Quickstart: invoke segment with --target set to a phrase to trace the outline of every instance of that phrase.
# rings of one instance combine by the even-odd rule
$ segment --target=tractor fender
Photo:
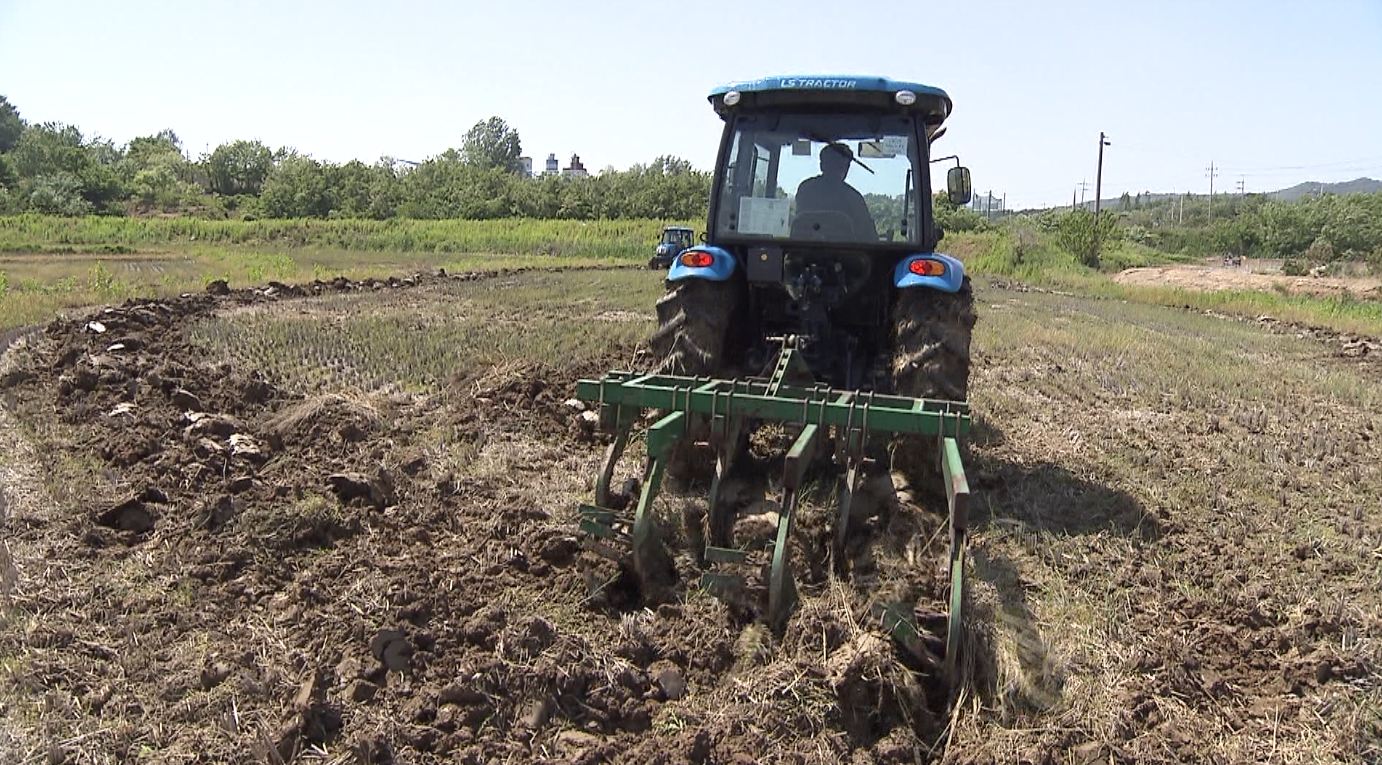
[[[725,281],[732,276],[736,268],[735,258],[726,250],[719,247],[704,245],[697,245],[684,250],[674,258],[666,280],[670,282],[691,278],[713,281]],[[687,254],[698,252],[708,253],[713,259],[709,266],[700,267],[686,266],[682,260]]]
[[[895,268],[893,278],[895,287],[901,289],[923,287],[954,294],[960,290],[964,282],[965,272],[963,263],[950,255],[935,252],[914,254],[904,257]],[[911,263],[921,260],[927,260],[941,263],[944,267],[943,273],[931,275],[915,274],[911,269]]]

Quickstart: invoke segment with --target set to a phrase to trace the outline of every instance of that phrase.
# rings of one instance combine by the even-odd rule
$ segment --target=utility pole
[[[1214,179],[1217,174],[1213,160],[1206,169],[1206,173],[1209,180],[1209,192],[1208,217],[1212,222],[1212,210]]]
[[[1075,189],[1072,189],[1072,201],[1071,208],[1072,212],[1076,210],[1077,206],[1076,197],[1077,193]]]
[[[1080,191],[1080,206],[1083,207],[1085,200],[1085,195],[1088,185],[1086,181],[1082,180],[1079,185]]]
[[[1096,173],[1096,187],[1095,210],[1096,222],[1101,212],[1101,192],[1103,151],[1105,146],[1110,146],[1111,142],[1107,141],[1105,133],[1101,131],[1099,139],[1098,156],[1098,165]]]
[[[987,219],[991,221],[992,219],[993,210],[992,206],[993,198],[992,192],[990,189],[987,193]]]
[[[1002,200],[1001,204],[1000,213],[1005,217],[1007,212],[1006,203],[1006,192],[1004,192],[1002,196]]]
[[[1241,175],[1240,178],[1237,182],[1237,190],[1241,198],[1245,196],[1245,180]]]

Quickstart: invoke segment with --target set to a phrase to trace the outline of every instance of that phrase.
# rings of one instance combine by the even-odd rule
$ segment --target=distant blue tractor
[[[676,576],[665,549],[670,544],[652,507],[664,476],[686,484],[713,468],[708,509],[700,522],[688,516],[685,541],[702,571],[702,585],[728,598],[760,571],[767,587],[761,602],[747,607],[776,627],[786,624],[798,596],[793,569],[829,558],[841,576],[851,575],[850,537],[857,530],[866,474],[886,479],[888,462],[944,491],[949,512],[949,575],[942,588],[874,604],[888,627],[923,663],[940,659],[953,679],[960,651],[968,494],[959,445],[970,425],[967,397],[974,309],[970,281],[961,262],[935,250],[943,235],[932,211],[931,150],[953,105],[942,89],[884,77],[770,77],[716,88],[708,99],[724,123],[711,194],[706,235],[672,259],[650,344],[658,365],[650,374],[619,372],[578,383],[577,397],[599,406],[601,429],[612,436],[593,501],[579,512],[593,549],[624,563],[644,597],[655,599]],[[766,545],[740,541],[733,532],[743,501],[730,479],[746,462],[750,434],[761,423],[777,423],[794,441],[784,457],[775,535]],[[835,529],[825,550],[814,530],[805,540],[792,532],[799,494],[809,469],[824,459],[837,471]],[[640,475],[618,487],[615,471],[633,429],[652,421],[642,445],[648,460]],[[960,206],[971,199],[969,171],[957,162],[947,173],[947,199]],[[919,599],[946,600],[945,635],[927,629]]]
[[[672,226],[668,226],[663,229],[661,240],[656,248],[655,255],[648,261],[649,268],[656,269],[669,269],[676,257],[694,244],[694,232],[691,228]]]

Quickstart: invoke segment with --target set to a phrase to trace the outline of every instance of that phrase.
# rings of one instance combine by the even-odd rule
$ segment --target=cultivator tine
[[[615,438],[607,449],[600,475],[597,480],[595,496],[595,504],[601,507],[610,507],[613,503],[609,489],[617,463],[626,446],[631,426],[621,424],[616,433]]]
[[[949,575],[950,591],[945,660],[946,674],[953,684],[958,682],[959,655],[961,648],[963,628],[965,548],[968,520],[969,489],[956,439],[943,434],[938,435],[941,447],[942,472],[945,480],[949,515]]]
[[[683,412],[673,412],[666,415],[650,428],[647,435],[647,448],[649,459],[634,516],[631,539],[634,569],[641,586],[651,583],[656,573],[656,563],[660,550],[660,541],[652,506],[659,490],[667,459],[676,441],[685,434],[687,427],[687,415]]]
[[[740,442],[745,431],[746,420],[741,417],[718,417],[711,430],[716,449],[716,469],[710,490],[710,502],[707,521],[709,544],[723,546],[728,544],[733,510],[729,497],[725,495],[726,485],[725,480],[738,458]]]
[[[872,610],[873,615],[880,620],[882,629],[890,634],[900,645],[929,669],[934,670],[938,664],[935,653],[927,644],[938,642],[937,638],[928,632],[923,632],[914,621],[914,615],[906,604],[889,604],[877,603]]]
[[[804,426],[786,455],[782,481],[784,492],[773,550],[769,581],[769,623],[776,628],[783,626],[796,600],[796,588],[790,565],[790,535],[794,520],[799,489],[806,470],[816,452],[820,427],[814,424]]]
[[[838,515],[835,538],[832,551],[835,568],[840,572],[845,571],[845,550],[853,502],[859,490],[864,472],[863,460],[850,458],[840,486],[838,501]]]

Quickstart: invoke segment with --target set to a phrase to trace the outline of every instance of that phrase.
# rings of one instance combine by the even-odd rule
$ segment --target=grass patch
[[[1118,242],[1101,256],[1101,270],[1088,269],[1033,228],[1016,223],[1002,230],[948,236],[941,247],[964,260],[970,273],[1013,280],[1054,289],[1074,291],[1096,297],[1136,303],[1187,308],[1253,318],[1264,315],[1285,321],[1382,337],[1382,302],[1343,296],[1290,295],[1280,291],[1231,290],[1203,291],[1172,287],[1117,284],[1108,275],[1129,268],[1192,261],[1188,256],[1166,254],[1134,242]]]

